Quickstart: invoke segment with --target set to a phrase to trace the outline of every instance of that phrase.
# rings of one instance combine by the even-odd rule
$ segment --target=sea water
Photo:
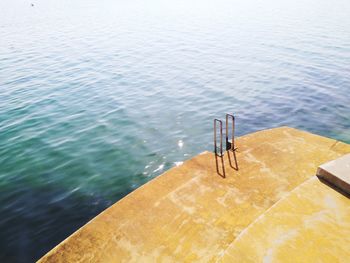
[[[350,1],[346,0],[214,0],[127,0],[1,0],[0,5],[0,262],[30,262],[40,257],[100,212],[136,188],[172,167],[205,150],[212,150],[213,118],[224,118],[225,113],[234,113],[237,118],[237,136],[258,130],[286,125],[350,143]]]

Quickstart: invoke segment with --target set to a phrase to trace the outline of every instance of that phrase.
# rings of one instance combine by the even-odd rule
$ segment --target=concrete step
[[[350,154],[346,154],[346,155],[334,160],[321,165],[318,169],[317,172],[317,176],[325,180],[336,187],[348,194],[350,194]]]

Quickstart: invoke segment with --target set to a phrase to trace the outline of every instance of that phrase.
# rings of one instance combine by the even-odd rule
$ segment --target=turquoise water
[[[37,259],[101,211],[133,190],[166,170],[203,151],[212,149],[212,119],[230,111],[237,115],[237,135],[266,128],[287,125],[350,142],[350,2],[346,0],[267,1],[249,0],[185,1],[153,0],[147,1],[97,0],[55,0],[11,1],[0,1],[0,242],[0,262],[30,262]]]

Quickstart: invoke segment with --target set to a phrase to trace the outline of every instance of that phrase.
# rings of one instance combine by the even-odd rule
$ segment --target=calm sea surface
[[[0,5],[0,262],[30,262],[37,259],[101,211],[133,190],[166,170],[203,151],[212,149],[212,119],[230,111],[237,115],[238,135],[266,128],[287,125],[350,142],[350,0],[304,0],[300,1],[256,0],[175,0],[100,0],[1,0]]]

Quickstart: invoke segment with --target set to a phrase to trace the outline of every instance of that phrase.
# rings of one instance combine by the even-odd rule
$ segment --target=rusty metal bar
[[[223,156],[223,142],[222,144],[223,139],[222,122],[222,121],[218,119],[214,119],[214,149],[215,155],[218,155],[217,140],[217,123],[219,123],[220,131],[220,156]]]
[[[229,150],[235,151],[236,150],[234,141],[235,123],[235,118],[234,116],[230,114],[226,114],[226,124],[225,122],[226,128],[226,148],[227,152]],[[232,123],[231,132],[231,142],[229,139],[229,119],[231,119]]]

